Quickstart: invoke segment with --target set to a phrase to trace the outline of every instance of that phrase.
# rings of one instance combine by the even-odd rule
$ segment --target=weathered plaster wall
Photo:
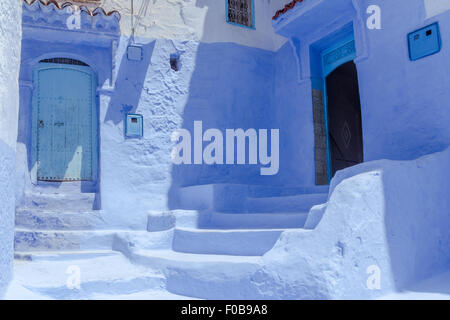
[[[20,2],[12,1],[2,1],[0,4],[0,28],[2,31],[0,34],[0,298],[3,294],[6,286],[12,275],[13,246],[14,228],[14,216],[15,204],[14,191],[15,153],[17,133],[17,120],[19,100],[18,79],[20,56],[20,51],[21,29],[20,23],[21,19],[21,9]]]
[[[136,30],[136,35],[148,38],[158,38],[178,40],[191,40],[211,43],[218,42],[232,42],[244,45],[270,50],[276,50],[284,43],[285,39],[275,34],[272,28],[271,19],[273,15],[272,0],[255,0],[255,30],[248,29],[232,25],[226,22],[226,0],[177,0],[173,1],[163,0],[135,0],[135,13],[136,17],[143,1],[149,1],[148,10],[141,20]],[[118,10],[121,14],[121,30],[124,35],[131,35],[131,13],[129,0],[102,0],[102,6],[108,10]]]
[[[100,113],[102,150],[101,163],[102,205],[111,215],[115,223],[120,221],[137,226],[145,223],[147,209],[164,209],[172,206],[177,188],[185,186],[213,183],[235,183],[266,184],[275,183],[275,176],[261,177],[258,165],[171,165],[171,151],[174,143],[170,141],[172,132],[178,128],[188,128],[193,135],[193,124],[195,120],[203,120],[203,129],[216,128],[220,130],[240,128],[277,128],[272,120],[273,70],[273,52],[229,43],[200,43],[192,41],[153,40],[144,46],[144,60],[139,62],[127,60],[125,53],[128,38],[122,37],[118,50],[117,61],[120,61],[115,90],[111,96],[103,95],[100,99]],[[144,114],[144,137],[140,139],[125,139],[123,135],[123,118],[125,112]],[[169,58],[173,53],[180,56],[180,69],[176,72],[170,68]]]

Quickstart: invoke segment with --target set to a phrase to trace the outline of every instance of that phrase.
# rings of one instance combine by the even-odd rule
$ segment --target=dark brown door
[[[356,65],[352,61],[342,65],[331,73],[326,80],[328,119],[329,142],[332,177],[339,170],[363,162],[363,145],[362,134],[361,109]]]

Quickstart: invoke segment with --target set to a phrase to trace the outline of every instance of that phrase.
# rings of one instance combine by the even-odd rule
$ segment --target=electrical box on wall
[[[143,136],[143,116],[138,114],[126,114],[125,125],[125,137],[130,138],[139,138]]]
[[[131,45],[127,47],[127,56],[128,60],[133,61],[142,61],[143,59],[143,49],[141,46]]]
[[[439,52],[441,49],[441,39],[440,35],[439,26],[437,22],[428,26],[415,31],[409,34],[408,36],[409,52],[410,60],[414,61],[425,57]]]

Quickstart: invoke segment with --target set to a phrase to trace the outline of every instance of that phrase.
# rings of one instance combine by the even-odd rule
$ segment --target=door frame
[[[326,141],[326,152],[327,162],[328,180],[328,184],[330,184],[332,177],[332,171],[331,156],[329,136],[328,111],[328,102],[326,80],[327,76],[339,67],[347,62],[352,61],[357,57],[356,52],[356,48],[354,35],[353,33],[347,36],[343,39],[334,43],[326,49],[322,51],[320,57],[322,73],[323,91],[323,98],[324,118]],[[353,41],[353,50],[347,52],[331,63],[326,65],[325,62],[325,57],[330,53],[337,50],[343,46],[351,44]]]
[[[38,132],[38,99],[39,85],[38,81],[39,77],[39,72],[43,70],[56,69],[69,69],[88,74],[92,79],[91,83],[92,115],[91,119],[92,133],[91,141],[92,149],[92,182],[94,183],[98,180],[99,154],[99,124],[98,119],[97,94],[97,76],[93,69],[89,66],[84,66],[67,64],[47,63],[43,63],[39,62],[33,67],[32,76],[33,89],[32,96],[31,129],[31,163],[32,165],[30,175],[31,173],[31,181],[37,184],[38,182],[38,156],[37,152]],[[69,181],[54,181],[60,183]]]

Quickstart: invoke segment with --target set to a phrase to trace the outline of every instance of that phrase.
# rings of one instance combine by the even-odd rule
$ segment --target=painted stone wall
[[[0,28],[2,31],[0,34],[0,297],[2,296],[12,274],[14,223],[15,200],[14,195],[15,150],[17,134],[17,120],[19,100],[18,81],[20,54],[21,26],[20,27],[21,15],[21,10],[20,3],[16,1],[2,1],[0,4]]]

